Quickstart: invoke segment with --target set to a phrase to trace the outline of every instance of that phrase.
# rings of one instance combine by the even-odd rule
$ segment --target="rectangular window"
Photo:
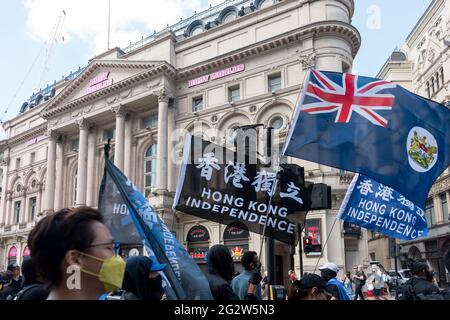
[[[34,197],[29,199],[29,222],[34,221],[35,216],[36,212],[36,205],[37,201],[36,197]]]
[[[14,224],[18,224],[20,220],[21,203],[21,201],[18,201],[14,203]]]
[[[199,97],[197,97],[193,98],[192,105],[192,111],[194,112],[198,112],[203,110],[203,97],[201,96]]]
[[[79,149],[79,139],[75,139],[77,140],[73,140],[71,144],[73,152],[74,151],[78,151]]]
[[[240,100],[240,86],[238,85],[234,85],[236,86],[229,87],[228,90],[228,98],[229,102],[235,102]]]
[[[35,152],[32,152],[30,155],[30,164],[33,164],[35,161],[36,156]]]
[[[440,195],[442,206],[443,218],[443,222],[445,223],[449,222],[449,212],[447,200],[446,194],[445,193]]]
[[[114,128],[107,130],[105,134],[106,141],[107,140],[109,139],[113,140],[115,139],[116,129]]]
[[[21,164],[21,158],[16,158],[16,169],[19,169]]]
[[[426,206],[425,214],[426,216],[428,227],[430,227],[434,225],[435,223],[435,213],[433,201],[429,201]]]
[[[276,92],[276,91],[281,89],[281,75],[279,72],[278,74],[270,75],[268,78],[268,86],[269,92]]]
[[[148,116],[143,119],[143,127],[146,128],[156,128],[158,125],[158,115],[156,114],[157,115],[152,115]]]

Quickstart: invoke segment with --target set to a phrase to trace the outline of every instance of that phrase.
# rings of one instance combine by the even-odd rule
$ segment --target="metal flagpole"
[[[318,259],[314,269],[314,274],[316,271],[320,260],[323,256],[323,251],[326,246],[327,243],[330,237],[334,227],[338,219],[338,215],[336,215],[335,221],[334,221],[329,233],[321,251],[321,253]]]
[[[111,49],[110,48],[110,26],[111,10],[111,0],[108,0],[108,28],[107,45],[107,50]]]

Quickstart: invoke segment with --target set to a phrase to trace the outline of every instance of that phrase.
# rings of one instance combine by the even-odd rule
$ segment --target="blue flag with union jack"
[[[429,190],[436,179],[450,165],[450,136],[449,132],[450,120],[450,111],[445,106],[412,93],[397,84],[373,78],[348,74],[311,70],[306,79],[303,92],[297,106],[289,135],[285,147],[284,154],[333,167],[364,174],[378,182],[391,187],[423,209],[425,204]]]

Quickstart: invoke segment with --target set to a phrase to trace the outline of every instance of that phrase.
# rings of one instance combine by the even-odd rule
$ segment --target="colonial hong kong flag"
[[[364,174],[378,182],[391,187],[423,208],[430,188],[434,181],[450,165],[450,135],[449,131],[450,121],[450,112],[445,106],[412,93],[398,85],[383,80],[355,75],[311,70],[306,78],[305,85],[297,106],[289,135],[285,147],[284,154],[322,164]]]

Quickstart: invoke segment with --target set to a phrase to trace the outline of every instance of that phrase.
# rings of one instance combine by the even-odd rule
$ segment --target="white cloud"
[[[80,39],[86,42],[95,55],[106,50],[107,44],[107,32],[108,0],[25,0],[25,7],[27,14],[27,23],[29,35],[36,41],[47,41],[63,11],[67,12],[59,40],[64,36],[64,42]],[[136,42],[142,37],[165,28],[167,24],[176,23],[181,17],[186,18],[192,15],[196,9],[197,13],[210,4],[214,5],[223,2],[223,0],[138,0],[111,0],[111,26],[110,47],[118,46],[125,47],[131,42]]]

